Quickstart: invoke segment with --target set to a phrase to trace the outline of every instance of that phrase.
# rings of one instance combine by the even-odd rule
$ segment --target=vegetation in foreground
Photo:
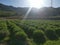
[[[18,20],[0,20],[0,45],[60,45],[60,20],[24,20],[26,21]]]

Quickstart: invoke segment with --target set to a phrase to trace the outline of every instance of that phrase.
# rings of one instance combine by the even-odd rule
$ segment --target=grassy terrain
[[[0,20],[0,45],[60,45],[60,20],[2,20],[4,19]]]

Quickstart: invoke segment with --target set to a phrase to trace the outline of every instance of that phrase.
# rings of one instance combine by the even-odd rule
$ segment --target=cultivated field
[[[11,20],[13,19],[9,20],[11,19],[7,20],[2,20],[4,19],[0,20],[0,45],[60,45],[60,20],[22,20],[24,21],[20,20]]]

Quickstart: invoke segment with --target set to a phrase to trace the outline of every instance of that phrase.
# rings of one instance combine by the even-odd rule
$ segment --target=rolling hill
[[[32,8],[30,12],[27,17],[29,17],[26,19],[59,19],[60,21],[60,7],[56,8],[50,7],[44,7],[39,9],[33,8]],[[14,18],[12,17],[17,18],[18,18],[22,19],[25,15],[29,9],[29,7],[16,7],[5,5],[0,3],[0,17],[1,17]]]

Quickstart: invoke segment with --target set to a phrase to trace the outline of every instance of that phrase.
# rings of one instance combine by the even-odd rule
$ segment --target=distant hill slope
[[[60,19],[60,7],[58,8],[45,7],[44,8],[36,9],[37,8],[32,8],[29,14],[28,13],[28,18],[32,19],[36,19],[39,18],[37,19],[43,18],[47,18],[45,19],[49,18],[50,19],[51,18],[56,19],[56,18]],[[24,8],[20,7],[16,7],[5,5],[0,3],[0,17],[4,17],[8,16],[6,17],[11,16],[22,16],[23,19],[23,15],[24,17],[29,8],[27,7]]]

